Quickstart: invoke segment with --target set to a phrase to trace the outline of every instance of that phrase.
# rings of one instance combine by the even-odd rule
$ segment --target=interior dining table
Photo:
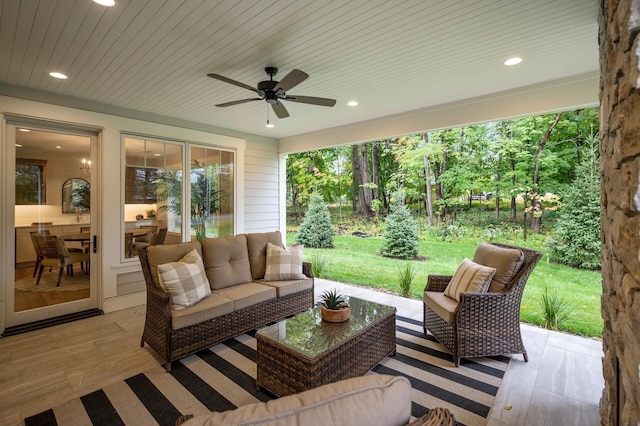
[[[61,238],[66,241],[89,241],[91,238],[91,234],[87,232],[79,232],[77,233],[71,233],[62,235]],[[125,234],[131,232],[133,235],[133,237],[138,237],[146,235],[149,231],[149,229],[143,228],[133,228],[131,229],[125,229]]]

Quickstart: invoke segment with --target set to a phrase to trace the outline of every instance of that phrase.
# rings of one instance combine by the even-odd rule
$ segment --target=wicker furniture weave
[[[164,366],[167,371],[171,371],[171,362],[192,354],[225,340],[269,323],[297,313],[313,306],[313,285],[310,290],[305,290],[289,295],[275,298],[193,325],[177,329],[171,329],[171,319],[170,298],[153,279],[147,255],[147,247],[137,249],[146,284],[147,294],[146,316],[144,329],[141,341],[141,347],[146,343],[158,353],[164,362]],[[313,277],[311,270],[311,264],[304,262],[303,267],[303,273],[308,277]]]
[[[396,346],[395,324],[396,308],[350,297],[351,313],[350,319],[341,323],[330,323],[322,320],[319,306],[304,312],[258,331],[256,335],[257,343],[257,387],[266,389],[277,396],[284,396],[315,388],[322,385],[365,374],[385,357],[390,354],[395,354]]]
[[[524,360],[528,362],[528,357],[522,341],[520,327],[520,306],[524,287],[529,276],[543,254],[526,248],[494,243],[495,246],[520,249],[524,255],[524,264],[511,280],[503,293],[463,293],[455,313],[455,320],[452,324],[444,320],[424,303],[424,333],[428,331],[444,346],[452,352],[455,365],[458,366],[461,358],[513,354],[523,353]],[[429,275],[425,291],[443,292],[453,276]]]

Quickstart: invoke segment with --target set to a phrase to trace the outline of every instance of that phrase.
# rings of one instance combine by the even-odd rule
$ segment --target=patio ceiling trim
[[[450,103],[378,118],[310,133],[283,138],[279,140],[279,154],[300,152],[399,136],[404,135],[519,117],[580,108],[597,106],[599,101],[599,72],[591,72],[575,76],[500,92]]]

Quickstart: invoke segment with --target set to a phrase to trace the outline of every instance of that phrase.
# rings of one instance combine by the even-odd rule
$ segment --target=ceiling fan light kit
[[[264,100],[270,105],[277,117],[281,119],[289,116],[287,109],[281,101],[286,101],[302,103],[321,106],[333,107],[336,103],[335,99],[308,96],[288,95],[286,92],[307,79],[309,75],[301,70],[295,69],[288,73],[280,82],[273,79],[279,70],[274,67],[266,67],[265,70],[270,79],[259,82],[256,88],[221,75],[213,73],[207,75],[212,78],[255,92],[259,97],[250,98],[216,104],[217,107],[227,107],[253,101],[259,101]],[[269,121],[267,118],[267,127],[269,127]]]

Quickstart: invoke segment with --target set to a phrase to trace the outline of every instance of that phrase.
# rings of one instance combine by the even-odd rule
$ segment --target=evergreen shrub
[[[327,206],[320,195],[315,194],[310,197],[308,209],[305,215],[303,222],[300,227],[295,240],[296,244],[302,244],[306,247],[315,248],[333,248],[333,240],[335,233]]]
[[[399,203],[391,207],[391,212],[387,217],[385,221],[383,240],[380,251],[380,254],[387,257],[406,259],[413,259],[417,257],[419,248],[419,238],[417,225],[406,205]]]

